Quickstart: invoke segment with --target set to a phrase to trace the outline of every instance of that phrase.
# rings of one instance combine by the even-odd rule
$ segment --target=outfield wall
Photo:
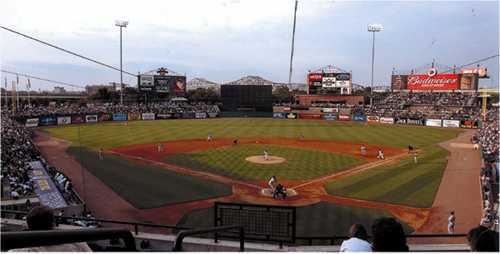
[[[347,121],[362,122],[386,124],[410,125],[451,128],[471,128],[475,129],[481,127],[481,122],[468,119],[442,119],[420,118],[398,117],[390,117],[371,115],[353,114],[350,109],[344,110],[336,108],[315,108],[312,110],[296,110],[289,107],[274,107],[273,118],[280,119],[307,119],[333,121]]]

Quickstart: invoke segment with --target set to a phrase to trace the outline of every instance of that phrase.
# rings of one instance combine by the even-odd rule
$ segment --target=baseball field
[[[116,122],[48,128],[43,130],[53,137],[68,141],[70,146],[66,152],[96,178],[136,209],[149,215],[144,221],[194,226],[212,225],[210,213],[210,203],[214,200],[298,206],[298,234],[318,235],[331,234],[345,234],[350,224],[360,222],[368,226],[374,218],[384,215],[394,216],[404,224],[408,231],[418,229],[425,221],[434,200],[446,166],[448,151],[440,147],[438,143],[455,138],[462,130],[451,129],[329,121],[264,119],[260,118],[218,118],[220,119]],[[273,175],[287,188],[295,190],[297,194],[285,200],[275,200],[260,193],[267,185],[267,180]],[[408,145],[415,147],[418,154],[418,164],[407,152]],[[264,151],[280,161],[273,164],[264,159]],[[382,161],[376,158],[378,149],[383,150],[386,158]],[[171,213],[151,215],[157,208]],[[360,152],[361,144],[367,147],[366,155]],[[98,149],[103,149],[103,157],[99,158]],[[212,141],[207,141],[208,134],[213,137]],[[325,228],[325,223],[335,226]],[[253,156],[257,161],[249,160]]]

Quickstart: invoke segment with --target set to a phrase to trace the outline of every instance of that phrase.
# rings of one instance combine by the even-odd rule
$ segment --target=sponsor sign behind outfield
[[[209,119],[210,118],[214,118],[218,116],[218,113],[216,112],[208,112]]]
[[[155,120],[155,114],[153,113],[142,113],[142,120]]]
[[[53,116],[46,116],[44,117],[40,117],[39,120],[39,125],[42,126],[56,125],[57,123],[57,118]]]
[[[98,115],[86,115],[85,117],[85,121],[88,123],[94,123],[98,122]]]
[[[440,119],[426,119],[425,124],[426,126],[441,127],[442,125],[442,120]]]
[[[65,116],[61,117],[57,117],[57,124],[60,125],[67,125],[72,123],[71,120],[71,116]]]
[[[302,119],[321,119],[322,115],[320,114],[311,114],[299,113],[299,118]]]
[[[324,114],[323,117],[324,120],[337,120],[337,116],[336,114],[328,113],[329,114]]]
[[[26,119],[26,121],[25,126],[28,127],[37,127],[39,123],[39,118],[30,118]]]
[[[338,108],[323,108],[322,107],[321,112],[326,113],[338,113],[339,109],[338,111]]]
[[[114,113],[112,116],[112,120],[115,121],[127,121],[127,114],[125,113]]]
[[[85,117],[82,115],[72,115],[71,118],[71,122],[75,124],[84,123],[85,121]]]
[[[380,117],[379,120],[380,123],[389,124],[394,124],[394,118],[390,117]]]
[[[102,114],[99,114],[99,119],[97,120],[101,122],[104,121],[111,121],[113,117],[112,118],[112,114],[106,113]]]
[[[287,119],[296,119],[297,118],[297,114],[295,113],[288,113],[286,116]]]
[[[458,120],[443,120],[442,125],[443,127],[452,128],[459,128],[460,126],[460,121]]]
[[[370,122],[379,122],[379,117],[377,116],[367,116],[367,121]]]
[[[338,119],[341,121],[349,121],[351,120],[351,116],[349,115],[339,115]]]
[[[203,119],[207,118],[207,114],[204,112],[196,112],[195,114],[195,118],[198,119]]]
[[[141,114],[139,113],[128,113],[128,120],[131,121],[137,120],[141,120]]]
[[[455,90],[459,88],[459,80],[457,74],[438,74],[431,76],[424,74],[417,75],[410,75],[408,78],[408,89],[413,90]]]
[[[274,112],[273,114],[273,118],[282,119],[286,118],[286,113],[278,112]]]
[[[367,117],[364,115],[353,115],[352,118],[353,121],[367,121]]]

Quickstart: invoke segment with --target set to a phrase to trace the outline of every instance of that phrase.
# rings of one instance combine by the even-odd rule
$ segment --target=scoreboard
[[[138,79],[138,83],[139,91],[149,93],[167,93],[173,96],[178,96],[182,97],[186,95],[186,76],[168,75],[155,75],[145,74],[143,75],[139,75]]]
[[[350,94],[352,89],[352,80],[351,73],[333,73],[320,72],[316,73],[308,73],[308,82],[309,94],[326,94],[336,92],[340,90],[340,94]]]

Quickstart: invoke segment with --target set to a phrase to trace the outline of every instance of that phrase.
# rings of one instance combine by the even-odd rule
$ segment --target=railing
[[[110,220],[104,219],[98,219],[83,217],[58,216],[54,216],[57,222],[59,219],[89,221],[105,223],[117,224],[122,225],[134,225],[134,232],[136,236],[139,232],[139,226],[145,227],[160,228],[176,230],[187,230],[192,228],[168,225],[148,223],[144,223],[127,221]],[[1,217],[4,217],[4,214],[8,214],[27,215],[28,212],[9,210],[0,210]]]
[[[330,246],[331,245],[335,245],[340,244],[337,240],[344,240],[350,238],[347,236],[320,236],[304,237],[298,236],[297,235],[296,240],[301,240],[306,241],[309,246],[313,246],[313,241],[329,241]],[[462,238],[468,236],[465,234],[409,234],[411,235],[406,235],[406,238]],[[368,239],[371,239],[371,236],[369,236]]]
[[[223,226],[221,227],[215,227],[203,229],[189,230],[183,230],[178,233],[172,251],[181,251],[183,250],[182,243],[183,245],[183,240],[184,238],[189,236],[210,233],[216,233],[218,232],[232,230],[237,229],[239,232],[240,251],[244,252],[244,242],[245,238],[244,231],[243,227],[239,226]]]
[[[1,247],[2,251],[19,248],[40,247],[40,246],[57,245],[71,243],[94,241],[119,238],[124,239],[125,247],[124,251],[136,251],[135,239],[128,229],[110,229],[89,229],[57,230],[35,231],[2,232],[1,239],[2,244]]]

